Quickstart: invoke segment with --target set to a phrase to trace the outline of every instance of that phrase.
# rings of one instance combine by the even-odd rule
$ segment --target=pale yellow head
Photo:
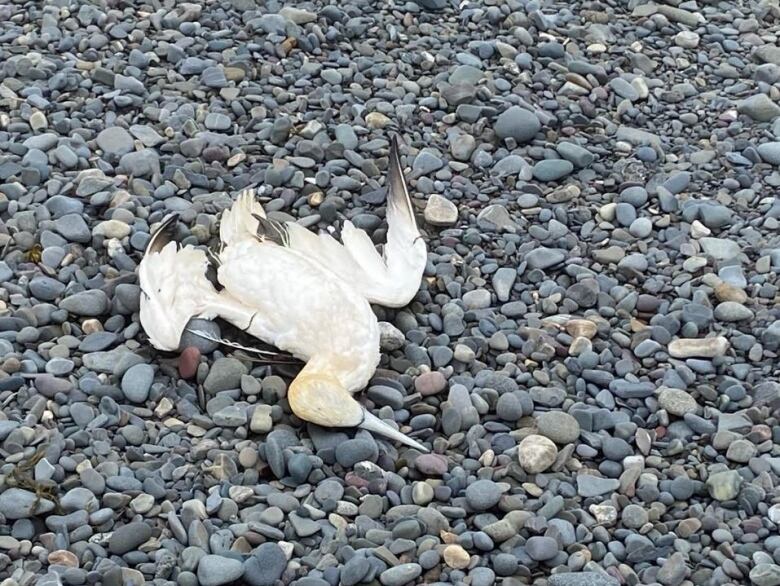
[[[296,415],[302,419],[326,427],[353,427],[359,425],[363,420],[364,412],[361,406],[343,386],[336,377],[326,373],[308,373],[302,372],[291,384],[288,394],[288,398],[291,408]]]
[[[295,415],[304,420],[325,427],[359,427],[405,444],[423,451],[428,451],[423,445],[410,438],[391,425],[378,418],[358,403],[335,376],[326,371],[315,370],[307,372],[305,368],[292,382],[288,392],[288,400]],[[310,360],[309,367],[315,362]]]

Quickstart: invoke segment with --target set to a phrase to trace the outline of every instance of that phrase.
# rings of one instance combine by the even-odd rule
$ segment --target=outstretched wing
[[[256,217],[258,237],[262,240],[289,247],[335,275],[358,291],[370,302],[390,307],[401,307],[409,303],[418,290],[426,262],[427,250],[416,223],[410,197],[401,166],[397,137],[393,136],[391,144],[389,162],[387,208],[388,232],[383,254],[379,253],[368,235],[348,221],[344,222],[341,232],[341,243],[327,233],[316,234],[293,222],[281,223]]]

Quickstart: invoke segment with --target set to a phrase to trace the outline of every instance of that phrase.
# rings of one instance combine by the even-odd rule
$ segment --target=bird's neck
[[[325,374],[336,377],[347,391],[354,393],[363,389],[367,384],[373,375],[379,362],[379,352],[377,347],[376,352],[358,351],[349,354],[341,353],[324,353],[313,356],[308,360],[303,372],[310,374]]]

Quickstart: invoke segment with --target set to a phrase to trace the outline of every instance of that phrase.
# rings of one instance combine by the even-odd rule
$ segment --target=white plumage
[[[417,292],[426,262],[427,248],[419,233],[400,164],[396,139],[391,146],[387,204],[388,235],[382,255],[377,251],[367,234],[345,221],[341,243],[328,234],[317,235],[296,224],[270,221],[251,190],[245,190],[221,217],[217,280],[223,288],[218,292],[205,275],[209,260],[204,252],[189,246],[179,249],[175,242],[166,242],[176,218],[170,216],[154,234],[138,272],[142,290],[141,321],[153,345],[162,350],[177,350],[183,329],[193,316],[211,319],[218,316],[250,334],[293,355],[307,363],[291,385],[287,395],[293,412],[304,420],[327,426],[361,426],[421,449],[425,448],[367,412],[350,395],[364,388],[379,363],[379,327],[369,302],[398,308],[408,303]]]

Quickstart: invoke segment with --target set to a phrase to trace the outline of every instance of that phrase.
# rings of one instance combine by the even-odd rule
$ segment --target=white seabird
[[[245,190],[220,220],[221,250],[216,254],[217,280],[223,288],[218,292],[205,275],[209,262],[205,252],[190,246],[180,247],[169,237],[177,218],[170,215],[153,234],[138,270],[141,290],[140,320],[153,346],[161,350],[177,351],[184,328],[192,317],[207,319],[219,317],[263,341],[289,353],[307,363],[290,385],[287,397],[292,411],[301,419],[326,427],[361,427],[423,450],[427,449],[364,409],[352,396],[366,386],[379,363],[379,326],[369,303],[393,307],[406,306],[418,290],[427,258],[426,246],[418,230],[400,162],[396,137],[390,148],[387,204],[388,240],[381,255],[367,234],[346,220],[341,233],[342,244],[326,233],[317,235],[295,223],[280,223],[268,219],[253,190]]]

